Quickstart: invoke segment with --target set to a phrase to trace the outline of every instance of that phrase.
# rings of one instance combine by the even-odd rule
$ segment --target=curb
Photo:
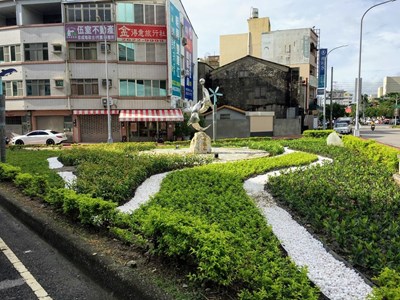
[[[12,185],[2,182],[0,185],[0,205],[21,222],[35,232],[48,243],[70,260],[101,286],[113,293],[115,297],[122,299],[166,300],[174,299],[160,288],[156,286],[133,269],[118,263],[109,257],[98,255],[93,255],[98,252],[93,246],[88,243],[82,238],[67,228],[61,227],[60,223],[48,221],[51,216],[44,214],[33,213],[33,210],[16,199],[4,191],[3,187]]]

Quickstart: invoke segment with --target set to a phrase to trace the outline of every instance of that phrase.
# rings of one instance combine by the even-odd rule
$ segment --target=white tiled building
[[[180,108],[184,101],[197,101],[197,38],[180,0],[130,1],[28,0],[0,0],[0,69],[14,68],[18,71],[2,78],[4,93],[6,97],[6,131],[20,133],[35,129],[51,129],[67,132],[73,142],[106,142],[108,133],[108,119],[107,94],[110,100],[111,134],[114,141],[154,140],[158,132],[165,139],[172,139],[175,123],[184,120]]]

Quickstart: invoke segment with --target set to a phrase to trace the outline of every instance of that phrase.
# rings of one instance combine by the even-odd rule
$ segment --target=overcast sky
[[[330,71],[333,66],[333,76],[334,88],[343,89],[353,92],[355,79],[358,75],[359,48],[361,17],[367,9],[376,4],[383,2],[382,0],[322,0],[318,1],[312,0],[203,0],[181,0],[191,21],[198,38],[198,56],[219,55],[219,35],[244,33],[248,32],[247,23],[252,7],[258,8],[260,17],[270,17],[271,31],[314,27],[320,30],[320,47],[330,50],[338,46],[349,44],[349,46],[332,51],[328,57],[328,83],[330,87]],[[400,0],[375,7],[368,12],[364,18],[363,25],[361,77],[363,78],[363,93],[376,94],[378,87],[383,85],[383,77],[388,76],[400,76]]]

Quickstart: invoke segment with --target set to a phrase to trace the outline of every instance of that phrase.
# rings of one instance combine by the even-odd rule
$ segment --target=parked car
[[[53,130],[35,130],[23,135],[18,135],[13,137],[10,142],[13,145],[20,145],[39,144],[43,144],[50,145],[59,144],[67,140],[65,133],[61,133]]]
[[[390,122],[391,125],[400,125],[400,118],[395,118],[397,119],[391,119]]]
[[[338,133],[343,134],[351,134],[352,132],[352,125],[346,122],[336,122],[333,129]]]

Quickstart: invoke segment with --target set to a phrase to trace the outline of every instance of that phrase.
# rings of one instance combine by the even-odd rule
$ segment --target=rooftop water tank
[[[252,8],[251,14],[251,18],[258,18],[258,8]]]

